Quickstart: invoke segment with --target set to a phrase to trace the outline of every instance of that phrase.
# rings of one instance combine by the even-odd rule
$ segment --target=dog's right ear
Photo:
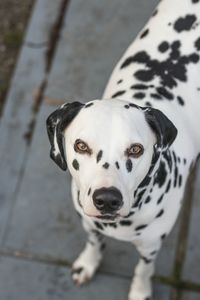
[[[63,132],[65,129],[75,117],[83,106],[84,106],[84,104],[79,102],[74,102],[72,103],[68,103],[64,104],[58,109],[51,114],[47,119],[46,123],[49,140],[51,145],[50,156],[54,161],[62,170],[66,170],[67,168],[67,163],[65,157],[64,149],[63,144]]]

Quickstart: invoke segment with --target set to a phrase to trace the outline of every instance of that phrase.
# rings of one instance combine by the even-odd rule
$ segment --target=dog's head
[[[84,104],[77,102],[62,105],[61,107],[50,115],[47,120],[47,129],[51,147],[50,156],[57,164],[61,169],[66,170],[68,165],[70,173],[74,179],[79,192],[79,202],[85,214],[94,218],[100,218],[106,220],[119,218],[129,214],[130,209],[134,202],[134,192],[145,178],[153,169],[163,151],[169,147],[173,142],[177,134],[177,130],[170,120],[160,111],[152,108],[146,108],[137,106],[133,104],[115,99],[116,100],[95,100]]]

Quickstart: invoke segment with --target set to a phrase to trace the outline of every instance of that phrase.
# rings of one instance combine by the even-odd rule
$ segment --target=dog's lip
[[[107,222],[116,222],[119,218],[119,214],[112,215],[106,214],[108,215],[100,215],[94,216],[96,219],[101,220]]]

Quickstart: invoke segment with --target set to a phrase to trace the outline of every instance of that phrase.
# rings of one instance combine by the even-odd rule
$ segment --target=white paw
[[[135,291],[137,292],[132,291],[129,293],[128,300],[150,300],[152,299],[151,296],[148,296],[143,293],[139,292]]]
[[[131,286],[129,293],[128,300],[151,300],[152,294],[151,282],[149,279],[145,278],[135,277]]]
[[[74,267],[73,265],[72,270],[72,278],[74,282],[77,286],[81,286],[81,285],[86,283],[92,278],[93,274],[93,272],[84,266],[80,267]]]
[[[86,260],[86,255],[84,255],[85,253],[81,254],[74,263],[72,267],[72,278],[74,282],[77,286],[79,286],[87,282],[92,278],[100,263],[100,259],[89,259],[88,255]]]

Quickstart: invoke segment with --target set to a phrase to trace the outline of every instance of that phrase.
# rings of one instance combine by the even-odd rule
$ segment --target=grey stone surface
[[[70,189],[70,175],[61,171],[49,158],[49,146],[45,126],[46,118],[55,107],[43,104],[38,116],[35,132],[29,152],[23,136],[27,130],[27,126],[32,116],[33,92],[39,85],[44,78],[46,44],[51,26],[55,21],[61,1],[38,0],[29,28],[16,70],[4,115],[0,128],[0,175],[1,185],[0,198],[0,245],[1,249],[21,250],[32,256],[33,261],[25,261],[22,257],[18,259],[0,256],[0,299],[6,300],[25,299],[44,300],[71,299],[76,300],[97,299],[126,299],[132,275],[138,256],[132,245],[109,239],[103,263],[97,276],[92,283],[80,289],[73,286],[69,269],[37,262],[37,255],[41,258],[49,256],[56,260],[66,260],[67,264],[71,264],[84,246],[85,236],[80,221],[73,208]],[[134,0],[114,1],[82,0],[72,0],[65,21],[45,94],[47,102],[52,99],[55,104],[65,99],[70,100],[83,100],[101,97],[106,83],[115,64],[129,44],[148,19],[158,1]],[[199,239],[198,230],[199,218],[198,183],[195,200],[191,225],[187,258],[184,270],[184,278],[196,281],[199,276]],[[173,269],[179,224],[177,224],[172,233],[166,241],[157,261],[157,274],[166,275],[171,275]],[[169,300],[170,288],[155,284],[155,299]],[[199,295],[191,292],[184,293],[184,300],[197,300]]]
[[[71,279],[70,270],[67,268],[60,267],[27,261],[18,260],[11,258],[6,258],[4,257],[0,259],[0,296],[2,300],[14,300],[18,299],[23,300],[46,300],[44,299],[53,300],[64,300],[68,299],[79,300],[83,300],[94,299],[99,300],[103,299],[110,300],[114,299],[117,300],[127,299],[128,292],[130,283],[130,279],[120,277],[110,276],[104,274],[98,273],[90,283],[80,288],[74,286]],[[155,285],[155,300],[168,300],[169,289],[160,285]]]
[[[37,90],[45,76],[45,54],[47,49],[45,45],[42,47],[29,47],[23,44],[16,69],[11,84],[11,88],[8,95],[4,112],[0,126],[0,184],[1,188],[0,195],[0,242],[5,230],[7,221],[10,217],[12,206],[14,202],[14,198],[18,190],[19,183],[22,175],[27,153],[27,141],[24,136],[29,129],[30,121],[33,116],[33,112],[32,108]],[[41,41],[46,42],[49,36],[52,24],[55,22],[61,0],[56,1],[48,0],[38,0],[35,7],[34,13],[31,19],[30,24],[25,39],[36,43]]]
[[[181,300],[199,300],[200,298],[200,294],[198,293],[188,292],[184,292],[182,296]]]
[[[196,282],[196,283],[200,284],[200,234],[199,230],[200,218],[200,169],[198,165],[197,179],[196,177],[196,180],[195,189],[191,219],[189,234],[188,241],[188,245],[186,259],[184,264],[183,277],[184,279]],[[200,294],[199,297],[200,299]]]
[[[101,0],[102,1],[94,0],[77,0],[70,2],[70,6],[65,21],[60,42],[58,48],[49,82],[48,88],[46,92],[46,96],[51,99],[65,100],[80,100],[84,101],[101,97],[107,81],[113,68],[130,43],[136,36],[150,17],[154,8],[159,1],[155,0],[148,1],[144,0],[117,0],[113,1]]]

